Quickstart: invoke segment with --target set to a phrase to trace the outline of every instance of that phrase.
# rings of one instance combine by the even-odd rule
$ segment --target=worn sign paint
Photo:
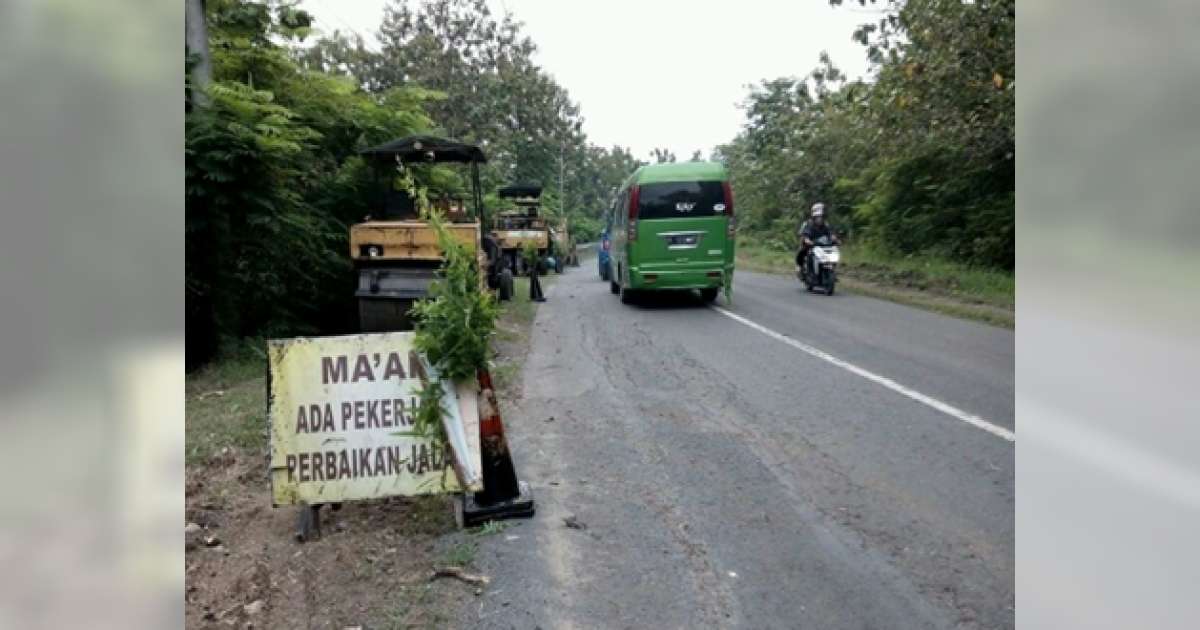
[[[271,433],[271,476],[274,505],[313,504],[385,497],[441,493],[480,489],[480,458],[476,384],[445,385],[445,431],[454,449],[449,449],[430,438],[411,435],[423,381],[437,376],[413,346],[411,332],[273,340],[269,342],[269,410]]]

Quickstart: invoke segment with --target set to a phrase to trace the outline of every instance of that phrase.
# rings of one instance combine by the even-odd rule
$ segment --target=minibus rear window
[[[726,213],[723,187],[721,181],[701,181],[697,182],[644,183],[639,188],[638,207],[640,219],[654,219],[721,216]]]

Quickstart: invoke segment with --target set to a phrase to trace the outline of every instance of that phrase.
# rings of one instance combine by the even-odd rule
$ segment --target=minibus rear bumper
[[[725,286],[727,278],[732,276],[732,267],[687,268],[689,269],[660,269],[652,267],[630,268],[629,279],[629,288],[638,290],[675,289],[683,290],[692,289],[720,288]]]

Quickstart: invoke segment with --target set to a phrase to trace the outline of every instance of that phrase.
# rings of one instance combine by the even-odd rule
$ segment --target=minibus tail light
[[[734,200],[731,185],[729,181],[723,181],[722,185],[726,210],[727,220],[727,236],[731,238],[735,235],[736,227],[736,216],[734,210]]]
[[[640,190],[640,186],[631,186],[629,197],[628,218],[628,224],[627,241],[632,242],[637,241],[637,222]]]

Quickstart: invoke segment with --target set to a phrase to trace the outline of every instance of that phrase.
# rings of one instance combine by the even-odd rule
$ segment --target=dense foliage
[[[857,0],[881,9],[880,20],[860,27],[852,36],[866,47],[873,74],[868,80],[848,81],[825,54],[807,77],[766,80],[751,90],[745,104],[747,123],[734,141],[718,149],[718,155],[728,163],[736,185],[742,232],[780,247],[795,246],[795,230],[808,208],[819,200],[833,209],[832,222],[858,241],[898,254],[926,253],[983,266],[1012,269],[1014,246],[1015,1],[1009,0]]]
[[[212,355],[221,345],[247,336],[348,329],[353,309],[346,296],[351,289],[346,225],[365,215],[366,172],[356,152],[363,147],[432,126],[423,106],[431,94],[415,88],[400,88],[376,94],[364,93],[352,80],[304,69],[294,62],[285,43],[297,41],[308,32],[309,17],[288,4],[210,0],[207,4],[213,78],[204,107],[191,98],[186,116],[187,300],[189,362],[193,365]]]
[[[382,47],[378,54],[367,49],[360,38],[336,33],[318,42],[300,57],[308,67],[349,75],[372,91],[415,85],[438,91],[445,96],[426,105],[441,133],[453,138],[481,144],[491,161],[483,173],[485,193],[509,183],[539,183],[544,186],[543,205],[553,217],[565,210],[581,241],[599,232],[597,220],[616,186],[641,163],[622,147],[602,148],[589,143],[581,128],[581,112],[565,90],[532,61],[537,46],[521,32],[521,25],[511,15],[493,16],[485,0],[395,0],[387,7],[378,35]]]
[[[493,18],[482,0],[393,1],[379,30],[383,51],[372,53],[358,40],[338,34],[310,43],[312,18],[292,0],[206,0],[207,22],[213,72],[207,99],[197,99],[189,83],[186,129],[188,363],[196,365],[242,337],[354,331],[353,278],[347,253],[348,226],[369,213],[370,177],[357,152],[363,148],[418,131],[481,143],[490,160],[483,174],[485,193],[509,182],[539,182],[545,186],[544,205],[553,215],[564,209],[579,240],[599,232],[598,219],[614,188],[638,163],[625,149],[593,147],[580,130],[580,113],[563,89],[531,61],[535,47],[511,17]],[[442,172],[429,172],[425,183],[452,187],[464,184]]]

